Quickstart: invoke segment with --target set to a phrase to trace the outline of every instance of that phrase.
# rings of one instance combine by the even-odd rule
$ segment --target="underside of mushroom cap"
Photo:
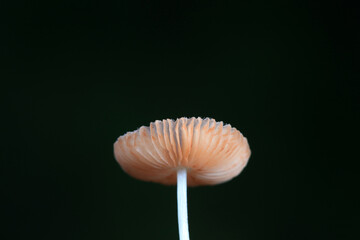
[[[213,119],[207,118],[206,119],[194,118],[180,118],[175,121],[170,119],[152,122],[149,127],[142,126],[138,130],[121,135],[114,144],[114,151],[116,159],[124,171],[133,177],[142,180],[155,182],[170,185],[175,185],[177,181],[176,175],[179,168],[186,168],[188,173],[188,186],[211,185],[222,183],[227,181],[238,175],[246,165],[251,153],[247,140],[240,132],[228,124],[224,126],[223,122],[217,122]]]

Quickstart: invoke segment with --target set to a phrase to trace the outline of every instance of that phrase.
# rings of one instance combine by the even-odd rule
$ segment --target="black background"
[[[194,0],[121,0],[113,1],[0,1],[1,37],[1,150],[0,180],[1,194],[1,239],[177,239],[176,188],[134,180],[121,171],[113,156],[113,143],[118,136],[158,119],[184,117],[211,117],[236,127],[248,138],[252,152],[248,165],[240,176],[219,186],[190,188],[188,194],[190,239],[356,239],[358,235],[354,230],[359,224],[357,190],[357,169],[354,165],[358,160],[359,89],[354,85],[359,79],[359,9],[344,1],[266,1]]]

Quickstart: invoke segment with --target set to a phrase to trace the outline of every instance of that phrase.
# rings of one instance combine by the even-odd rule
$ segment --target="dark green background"
[[[0,1],[1,37],[0,41],[1,67],[1,161],[0,170],[1,218],[0,239],[177,239],[176,189],[135,180],[126,175],[115,162],[112,145],[118,136],[158,119],[184,117],[211,117],[236,127],[248,138],[252,152],[248,165],[240,176],[227,183],[211,187],[190,188],[188,194],[190,239],[242,239],[356,239],[359,234],[354,231],[359,224],[357,186],[358,169],[352,165],[358,160],[359,89],[354,86],[359,79],[359,15],[356,7],[343,1],[263,1],[197,0],[120,0],[112,1]]]

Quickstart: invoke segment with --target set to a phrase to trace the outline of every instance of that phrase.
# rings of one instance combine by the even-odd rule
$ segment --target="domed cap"
[[[188,177],[188,186],[207,185],[212,185],[222,183],[231,179],[238,175],[246,165],[250,155],[250,149],[247,140],[239,131],[232,127],[208,118],[204,119],[194,118],[180,118],[175,121],[170,119],[152,122],[149,127],[142,126],[138,130],[121,135],[114,144],[114,151],[116,159],[124,171],[133,177],[142,180],[156,182],[168,185],[175,185],[177,181],[177,170],[180,168],[186,168]]]

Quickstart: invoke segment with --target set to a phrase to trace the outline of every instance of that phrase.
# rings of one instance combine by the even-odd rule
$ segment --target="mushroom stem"
[[[178,216],[179,238],[181,240],[189,240],[188,218],[187,207],[187,170],[184,168],[182,168],[177,171],[177,196]]]

